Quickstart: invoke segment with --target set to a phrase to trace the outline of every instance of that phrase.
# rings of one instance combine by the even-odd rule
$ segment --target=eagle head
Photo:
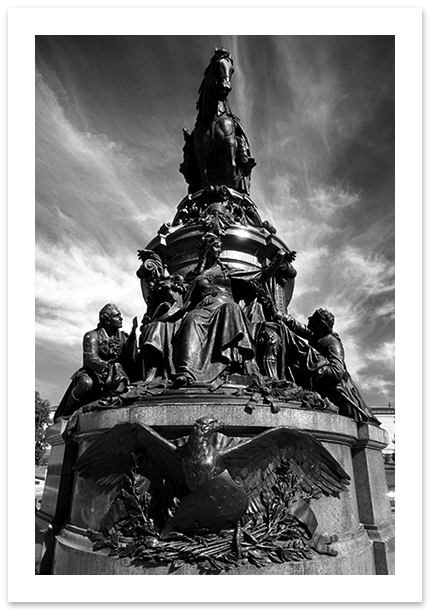
[[[205,437],[210,437],[212,434],[224,429],[225,428],[225,424],[216,419],[209,417],[205,417],[197,420],[193,427],[193,435],[200,438]]]

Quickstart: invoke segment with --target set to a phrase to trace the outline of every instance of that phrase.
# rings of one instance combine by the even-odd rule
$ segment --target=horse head
[[[226,99],[232,88],[231,83],[231,78],[234,72],[233,60],[229,52],[224,49],[220,49],[215,51],[214,58],[214,74],[215,84],[219,99],[224,100]]]
[[[201,116],[215,103],[219,101],[225,102],[232,88],[231,83],[231,78],[234,72],[233,60],[229,52],[225,48],[216,49],[205,71],[203,79],[198,92],[199,96],[196,106]]]

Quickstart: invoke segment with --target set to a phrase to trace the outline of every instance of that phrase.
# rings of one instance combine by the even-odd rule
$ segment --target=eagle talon
[[[335,534],[331,535],[325,534],[315,534],[311,542],[312,547],[316,552],[320,554],[324,554],[332,556],[337,556],[339,552],[330,547],[331,543],[338,541],[338,536]]]
[[[202,527],[201,528],[199,524],[196,520],[193,525],[192,528],[193,532],[193,536],[204,536],[209,533],[210,533],[208,528]]]

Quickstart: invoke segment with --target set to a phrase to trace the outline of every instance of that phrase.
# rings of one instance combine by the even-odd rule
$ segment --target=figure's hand
[[[280,320],[288,327],[289,327],[293,324],[295,320],[294,319],[291,315],[287,314],[280,314],[280,312],[278,312],[281,317]]]
[[[214,301],[214,297],[216,297],[218,293],[214,290],[212,290],[207,292],[201,301],[199,305],[200,306],[206,306],[211,305]]]
[[[285,251],[281,249],[276,254],[271,263],[269,266],[270,270],[271,268],[272,273],[276,272],[283,262],[286,256],[286,252]]]
[[[283,320],[285,316],[280,311],[276,311],[273,317],[274,317],[274,321],[279,322],[283,321]]]
[[[123,391],[128,384],[129,380],[121,364],[119,363],[113,363],[110,367],[110,369],[106,380],[106,384],[110,391],[116,391],[120,390]]]
[[[327,366],[322,366],[316,370],[316,375],[320,377],[321,376],[325,374],[327,370]]]

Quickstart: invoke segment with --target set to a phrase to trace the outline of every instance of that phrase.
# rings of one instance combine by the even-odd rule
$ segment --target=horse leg
[[[237,145],[234,122],[230,117],[229,117],[218,121],[215,131],[215,136],[218,143],[217,147],[220,153],[220,161],[223,156],[226,164],[226,177],[228,184],[225,185],[237,189],[239,181],[237,163],[236,164]]]
[[[201,187],[202,189],[208,186],[208,149],[209,143],[207,130],[201,126],[197,126],[194,131],[194,144],[195,156],[201,180]]]
[[[236,160],[237,146],[235,135],[233,134],[229,139],[228,137],[227,143],[229,148],[230,160],[231,174],[231,178],[236,186],[238,179],[238,173]]]

